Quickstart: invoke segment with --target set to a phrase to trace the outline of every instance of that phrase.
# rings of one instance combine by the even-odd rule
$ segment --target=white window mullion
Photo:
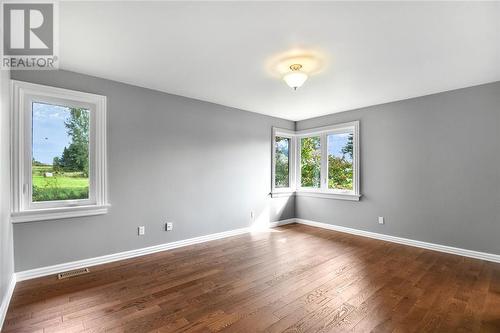
[[[327,153],[327,142],[326,133],[322,133],[321,136],[320,140],[321,150],[321,187],[320,185],[321,191],[323,191],[327,190],[328,186],[327,182],[328,176],[328,169],[327,162],[328,164]]]
[[[295,139],[295,188],[296,192],[300,187],[300,181],[301,183],[300,174],[300,167],[301,169],[300,160],[300,137],[296,136]]]
[[[296,172],[297,164],[297,160],[296,156],[297,152],[297,143],[296,136],[292,136],[291,138],[290,157],[290,186],[292,191],[296,190],[296,178],[297,170]]]
[[[359,122],[355,122],[353,126],[354,126],[354,131],[353,136],[354,134],[353,151],[353,167],[354,167],[353,171],[354,179],[353,177],[354,187],[354,191],[358,196],[360,193],[360,135]]]
[[[271,164],[272,162],[271,169],[271,192],[272,194],[275,190],[275,178],[276,158],[276,130],[277,129],[273,128],[272,132],[271,151],[272,149],[271,160]]]

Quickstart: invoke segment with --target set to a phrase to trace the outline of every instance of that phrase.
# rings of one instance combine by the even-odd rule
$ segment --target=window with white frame
[[[313,189],[320,188],[321,184],[321,136],[313,136],[299,137],[300,147],[299,153],[300,159],[300,181],[299,188],[308,188]]]
[[[18,81],[12,81],[13,103],[13,138],[12,142],[13,180],[13,205],[12,222],[24,222],[102,214],[107,213],[106,158],[106,97],[98,95],[41,85]]]
[[[287,137],[279,136],[275,136],[275,152],[276,156],[275,161],[275,173],[276,171],[275,180],[275,188],[290,188],[290,154],[291,138]]]
[[[288,171],[291,175],[289,179],[295,178],[296,183],[289,186],[288,190],[299,195],[324,197],[358,201],[360,197],[359,184],[359,122],[353,122],[288,133],[288,139],[292,142],[296,142],[295,149],[289,149],[297,157],[294,165],[290,164]],[[280,181],[282,172],[277,167],[282,165],[284,160],[278,152],[274,152],[273,194],[279,193],[277,185]],[[283,141],[279,129],[274,129],[274,137],[275,149],[278,149],[278,143]]]
[[[295,141],[294,132],[288,130],[276,129],[273,133],[273,149],[272,153],[273,159],[273,175],[272,192],[276,194],[279,193],[291,193],[295,187],[294,182],[295,178],[294,176],[295,154]]]

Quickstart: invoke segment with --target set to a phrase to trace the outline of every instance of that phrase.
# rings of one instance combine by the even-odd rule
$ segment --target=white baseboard
[[[415,240],[383,234],[371,232],[319,222],[296,218],[294,222],[301,224],[337,231],[387,241],[412,246],[447,253],[478,259],[499,263],[500,263],[500,255],[470,250],[432,243]]]
[[[295,218],[291,218],[291,219],[282,220],[275,222],[270,222],[268,226],[270,228],[272,228],[289,224],[296,223],[296,219]]]
[[[17,281],[22,281],[54,274],[76,269],[98,265],[136,257],[177,248],[233,236],[243,234],[255,230],[249,227],[237,229],[178,241],[138,249],[107,255],[86,259],[28,270],[15,273]],[[295,219],[289,219],[276,222],[270,222],[267,227],[275,227],[286,224],[295,223]]]
[[[28,270],[15,273],[14,281],[21,281],[63,272],[70,270],[93,266],[136,257],[186,246],[210,241],[242,234],[249,232],[255,229],[248,227],[187,239],[169,243],[102,256]],[[500,263],[500,255],[470,250],[414,240],[405,238],[376,233],[324,223],[296,218],[274,222],[270,222],[267,227],[271,228],[293,223],[297,223],[326,229],[338,231],[371,238],[417,247],[484,260]],[[4,310],[2,302],[2,311]]]
[[[0,308],[0,332],[2,329],[3,325],[12,296],[15,288],[16,282],[16,275],[12,273],[11,282],[10,280],[9,286],[5,295],[1,301]]]

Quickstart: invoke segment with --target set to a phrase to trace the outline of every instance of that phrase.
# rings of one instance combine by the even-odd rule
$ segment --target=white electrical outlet
[[[380,224],[384,224],[385,223],[384,218],[385,217],[378,217],[378,223]]]
[[[138,229],[138,235],[140,236],[145,235],[145,226],[139,226]]]
[[[173,229],[173,222],[167,222],[165,228],[166,231],[172,231]]]

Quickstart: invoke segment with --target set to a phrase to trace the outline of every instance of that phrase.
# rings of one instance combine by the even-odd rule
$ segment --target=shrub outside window
[[[305,137],[300,139],[300,181],[301,179],[300,187],[305,188],[320,188],[321,184],[321,140],[319,136],[313,136],[311,137]]]

